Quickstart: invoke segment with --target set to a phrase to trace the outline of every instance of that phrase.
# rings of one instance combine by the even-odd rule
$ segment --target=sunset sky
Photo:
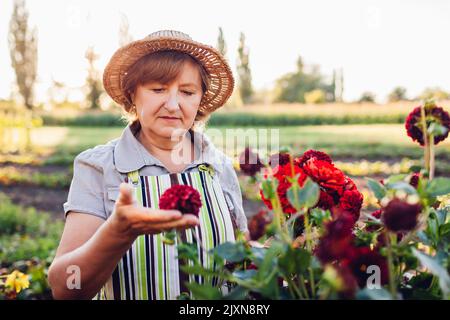
[[[271,88],[278,77],[295,69],[298,56],[302,56],[306,64],[319,64],[323,73],[331,75],[333,68],[344,68],[344,99],[355,100],[365,91],[373,91],[381,102],[395,86],[400,85],[406,87],[410,96],[418,95],[425,87],[439,86],[450,92],[450,46],[448,36],[450,29],[450,1],[408,1],[332,0],[304,1],[283,0],[271,1],[231,0],[227,1],[185,0],[149,1],[53,0],[28,0],[27,4],[30,14],[30,23],[38,28],[39,54],[37,97],[39,101],[45,100],[52,78],[74,88],[82,86],[86,75],[85,49],[92,44],[100,57],[97,66],[101,71],[118,46],[118,31],[122,13],[129,19],[131,33],[135,40],[159,29],[176,29],[189,34],[193,39],[216,46],[219,25],[223,27],[228,47],[228,57],[231,67],[235,67],[239,33],[244,31],[250,51],[250,63],[256,89]],[[10,63],[7,35],[13,0],[0,0],[0,98],[8,98],[14,81],[14,73]]]

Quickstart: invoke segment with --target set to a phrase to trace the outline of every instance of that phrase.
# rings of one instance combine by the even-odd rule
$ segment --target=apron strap
[[[210,165],[205,163],[206,164],[200,164],[198,167],[199,171],[206,172],[207,172],[212,176],[214,176],[215,170],[214,172],[214,168]]]

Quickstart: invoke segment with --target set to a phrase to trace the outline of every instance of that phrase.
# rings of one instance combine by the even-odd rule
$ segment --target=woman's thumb
[[[121,183],[120,186],[120,191],[119,196],[116,202],[116,205],[131,205],[135,203],[135,201],[133,195],[133,190],[131,186],[129,184],[125,183]]]

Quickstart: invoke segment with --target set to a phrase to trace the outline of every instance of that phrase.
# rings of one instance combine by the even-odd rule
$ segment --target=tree
[[[28,24],[28,18],[29,14],[25,6],[25,0],[15,0],[14,2],[13,13],[10,22],[8,39],[9,43],[10,54],[12,65],[16,75],[16,80],[19,92],[27,109],[31,110],[33,109],[34,87],[36,81],[37,71],[37,55],[38,51],[37,46],[37,28],[30,30]]]
[[[120,47],[124,46],[133,41],[133,38],[129,31],[129,24],[128,19],[126,15],[122,13],[121,16],[121,20],[119,28],[119,45]]]
[[[343,72],[342,67],[341,69],[337,69],[333,71],[333,79],[334,97],[334,101],[337,102],[342,102],[343,100],[344,81],[343,78]]]
[[[407,100],[406,93],[406,88],[402,87],[399,86],[399,87],[394,88],[392,92],[388,95],[388,98],[389,102],[396,102],[400,101]]]
[[[103,92],[102,86],[102,82],[98,71],[95,67],[95,62],[98,58],[98,56],[95,52],[93,47],[91,45],[87,50],[85,56],[88,62],[88,75],[86,79],[87,96],[86,97],[88,108],[95,109],[99,108],[99,101],[101,96]]]
[[[371,103],[375,102],[375,94],[371,92],[367,91],[363,93],[358,101],[359,102],[371,102]]]
[[[432,99],[439,100],[444,100],[449,98],[450,94],[442,89],[438,87],[430,87],[432,88],[427,88],[422,92],[418,98],[422,100],[428,100]]]
[[[219,33],[217,41],[217,49],[224,57],[226,56],[227,48],[226,44],[222,27],[219,27]]]
[[[313,65],[306,67],[301,56],[297,60],[297,70],[293,72],[284,75],[276,81],[275,92],[275,102],[298,102],[305,103],[305,94],[312,92],[315,90],[320,90],[324,93],[326,101],[334,101],[334,92],[333,83],[330,84],[326,83],[318,65]]]
[[[249,50],[247,46],[246,48],[245,41],[245,35],[241,31],[238,52],[238,56],[237,69],[239,80],[239,89],[240,95],[244,104],[246,104],[250,102],[252,98],[253,93],[251,72],[249,64]]]

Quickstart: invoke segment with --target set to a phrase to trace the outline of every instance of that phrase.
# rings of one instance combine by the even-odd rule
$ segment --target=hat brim
[[[122,81],[128,69],[142,57],[155,52],[166,50],[175,50],[188,54],[201,63],[209,76],[209,84],[207,89],[202,98],[199,109],[203,112],[208,113],[213,111],[222,106],[230,97],[234,87],[234,79],[232,73],[228,64],[219,52],[215,49],[211,47],[192,40],[176,39],[169,37],[160,37],[156,38],[139,40],[132,42],[116,51],[105,68],[103,76],[103,84],[106,91],[115,102],[125,107],[131,107],[130,102],[122,90]]]

